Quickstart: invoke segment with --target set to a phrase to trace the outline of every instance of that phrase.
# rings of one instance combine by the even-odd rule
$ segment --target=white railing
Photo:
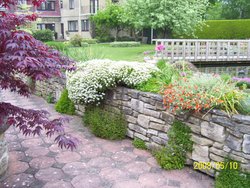
[[[250,61],[250,40],[207,40],[183,39],[154,39],[157,45],[164,45],[165,48],[161,52],[156,52],[156,56],[166,59],[174,61],[179,60],[186,60],[194,62],[201,61]]]

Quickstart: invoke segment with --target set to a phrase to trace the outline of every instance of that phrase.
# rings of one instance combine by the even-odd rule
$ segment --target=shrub
[[[202,30],[198,29],[195,33],[196,36],[200,39],[249,39],[250,37],[250,19],[243,19],[241,20],[212,20],[206,21],[206,26],[203,27]]]
[[[114,61],[102,59],[103,60],[91,60],[87,62],[77,64],[77,70],[72,72],[67,72],[67,88],[69,91],[69,96],[74,102],[83,104],[96,103],[100,102],[104,98],[106,90],[110,88],[114,87],[118,85],[124,85],[130,87],[134,87],[139,84],[146,81],[151,77],[151,73],[158,70],[153,65],[145,63],[132,62],[120,61]]]
[[[75,113],[75,107],[73,102],[69,99],[68,95],[68,91],[65,89],[62,93],[60,98],[56,104],[55,107],[56,111],[62,113],[72,115],[76,114]]]
[[[73,59],[78,62],[83,62],[94,59],[102,59],[104,55],[98,50],[96,51],[91,48],[91,46],[87,48],[67,48],[64,50],[64,54],[65,54],[72,59]],[[90,46],[87,44],[86,44],[86,45]]]
[[[83,119],[85,125],[88,125],[93,134],[99,137],[112,140],[122,139],[125,138],[126,134],[127,128],[126,122],[124,117],[121,113],[117,114],[111,112],[106,110],[106,109],[96,106],[88,106],[86,109]]]
[[[172,80],[178,77],[178,73],[170,64],[165,62],[165,61],[162,60],[157,63],[157,67],[159,68],[159,71],[153,73],[151,78],[147,80],[147,81],[140,84],[136,87],[137,89],[142,91],[147,92],[159,93],[164,87],[172,82]]]
[[[199,111],[208,110],[215,107],[219,107],[229,113],[237,113],[237,106],[240,105],[240,100],[243,96],[243,93],[234,86],[234,84],[225,82],[222,80],[220,76],[212,75],[210,74],[198,73],[189,78],[182,78],[179,80],[168,86],[164,92],[164,103],[167,108],[173,111],[180,111],[185,110],[199,112]]]
[[[46,99],[48,103],[53,103],[54,102],[54,98],[52,94],[53,93],[49,93]]]
[[[82,42],[89,44],[96,44],[97,43],[97,39],[84,38],[83,37]]]
[[[250,96],[248,95],[249,96],[245,96],[241,101],[240,99],[240,104],[238,108],[238,111],[242,114],[246,115],[250,115]]]
[[[83,39],[81,35],[77,34],[76,34],[70,38],[70,44],[74,47],[81,47],[82,39]]]
[[[54,32],[48,29],[44,29],[46,30],[40,30],[34,31],[32,35],[33,35],[34,38],[43,42],[53,41],[54,33]]]
[[[179,121],[175,121],[169,130],[168,135],[169,138],[167,146],[163,148],[160,150],[154,152],[154,155],[157,161],[162,168],[165,169],[169,170],[174,169],[182,169],[185,165],[187,152],[191,152],[192,151],[193,143],[191,140],[191,134],[190,136],[191,131],[189,127]]]
[[[47,45],[57,50],[62,52],[64,51],[68,48],[68,44],[67,46],[64,42],[60,42],[50,41],[45,43],[47,44]]]
[[[132,38],[128,36],[123,36],[121,37],[117,37],[117,41],[135,41],[135,38]]]
[[[181,76],[189,76],[196,72],[199,72],[197,67],[191,63],[186,61],[177,61],[173,64],[173,68],[177,70]]]
[[[236,86],[241,88],[242,90],[245,86],[245,89],[250,89],[250,78],[243,78],[233,77],[233,81],[234,81],[238,82],[236,84]]]
[[[250,186],[250,174],[247,174],[243,173],[238,169],[234,169],[230,168],[230,164],[220,171],[220,172],[218,176],[216,176],[215,181],[215,188],[249,188]],[[233,161],[226,161],[223,163],[228,163]]]
[[[109,35],[100,35],[102,36],[97,36],[96,38],[98,42],[103,43],[108,42],[112,42],[116,39],[115,38]]]
[[[144,141],[140,139],[136,138],[135,138],[132,143],[134,147],[138,148],[139,149],[147,150],[147,147]]]
[[[110,43],[110,46],[113,47],[136,47],[140,46],[140,42],[128,41],[124,42],[114,42]]]

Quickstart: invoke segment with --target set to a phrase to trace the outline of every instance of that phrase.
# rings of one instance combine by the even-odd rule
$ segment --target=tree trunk
[[[170,29],[166,27],[165,29],[164,27],[163,35],[165,39],[168,39],[172,37],[172,33],[171,29]]]

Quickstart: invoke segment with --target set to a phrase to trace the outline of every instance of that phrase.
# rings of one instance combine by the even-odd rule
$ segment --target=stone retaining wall
[[[145,141],[149,148],[165,145],[168,140],[167,133],[173,122],[176,119],[180,120],[192,129],[192,140],[194,141],[193,152],[188,154],[188,159],[187,163],[191,164],[195,161],[211,162],[215,166],[215,162],[223,161],[225,157],[229,157],[240,162],[242,170],[250,172],[250,116],[236,115],[230,117],[222,111],[214,110],[205,115],[203,114],[189,114],[175,115],[168,112],[164,109],[161,96],[157,94],[142,92],[136,90],[120,87],[107,92],[104,104],[114,111],[121,111],[125,114],[128,126],[127,136],[131,138],[139,138]],[[50,83],[45,90],[41,90],[42,86],[38,86],[38,92],[43,93],[53,92],[56,97],[56,93],[60,93],[57,89],[64,86],[57,86],[58,82],[56,83]],[[78,115],[82,115],[84,111],[84,106],[80,105],[76,105]],[[213,176],[215,173],[215,169],[202,171]]]

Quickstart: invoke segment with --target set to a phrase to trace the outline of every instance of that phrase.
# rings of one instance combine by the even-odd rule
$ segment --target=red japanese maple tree
[[[36,20],[37,16],[36,14],[26,15],[17,15],[8,11],[0,13],[0,89],[8,89],[13,92],[17,92],[21,95],[26,96],[30,96],[30,88],[22,79],[19,75],[24,75],[29,77],[34,80],[45,80],[56,76],[61,77],[61,69],[74,70],[74,62],[62,55],[57,51],[50,48],[34,38],[29,34],[23,31],[17,30],[16,28],[29,22]],[[66,148],[75,149],[77,140],[65,134],[62,123],[67,119],[62,118],[51,120],[48,119],[48,112],[44,111],[22,109],[9,103],[0,102],[0,128],[6,126],[16,126],[26,135],[40,135],[42,130],[46,130],[46,135],[50,136],[56,133],[59,135],[55,139],[61,148]],[[0,5],[7,9],[17,4],[17,0],[0,0]],[[45,0],[32,0],[33,6],[38,6]]]

